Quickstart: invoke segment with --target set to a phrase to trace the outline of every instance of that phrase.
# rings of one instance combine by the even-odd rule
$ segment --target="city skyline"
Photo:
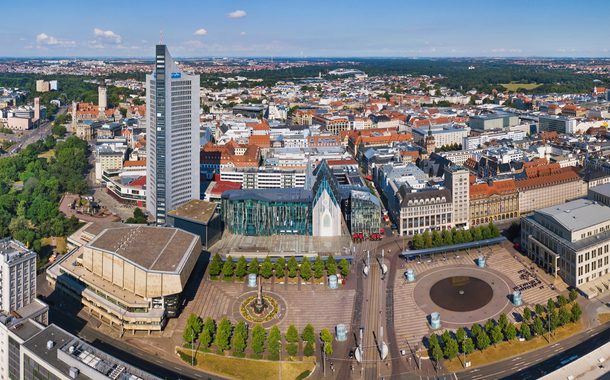
[[[150,57],[150,47],[161,40],[172,48],[176,57],[477,57],[610,57],[610,47],[604,39],[610,28],[604,17],[610,9],[610,4],[600,1],[589,1],[588,6],[575,7],[566,1],[541,1],[516,6],[512,4],[495,4],[492,8],[482,1],[454,2],[443,1],[432,7],[423,2],[407,3],[388,1],[376,6],[364,1],[323,3],[316,1],[307,3],[287,4],[273,0],[255,4],[243,1],[201,3],[189,1],[177,8],[156,6],[159,2],[126,4],[111,0],[103,5],[112,12],[101,12],[92,4],[80,4],[68,0],[52,3],[35,3],[26,1],[10,5],[17,14],[28,14],[31,20],[26,30],[18,19],[7,19],[2,27],[0,57]],[[172,22],[179,16],[181,23]]]

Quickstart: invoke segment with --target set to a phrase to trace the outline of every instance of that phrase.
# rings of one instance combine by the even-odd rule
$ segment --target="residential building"
[[[17,311],[23,307],[32,303],[36,298],[36,253],[29,249],[19,242],[9,238],[0,239],[0,284],[1,288],[0,295],[0,310],[7,312]]]
[[[533,215],[522,218],[521,242],[528,256],[537,264],[547,272],[556,277],[560,277],[570,286],[577,287],[589,297],[593,297],[599,292],[597,288],[607,282],[609,278],[610,216],[610,208],[591,200],[581,199],[537,210]]]
[[[199,111],[200,107],[199,76],[185,73],[177,66],[165,45],[156,45],[155,70],[146,76],[147,112],[147,198],[146,203],[147,209],[159,225],[165,224],[167,212],[192,199],[199,199],[200,185],[199,150]]]

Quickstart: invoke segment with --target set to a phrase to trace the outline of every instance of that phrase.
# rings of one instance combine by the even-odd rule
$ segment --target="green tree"
[[[490,335],[494,345],[504,340],[504,336],[501,327],[498,325],[496,325],[492,330]]]
[[[451,338],[446,342],[444,349],[444,356],[448,359],[452,359],[456,357],[459,351],[458,346],[458,344],[455,339]]]
[[[452,339],[451,333],[447,330],[445,330],[441,336],[441,338],[444,346],[445,345],[446,345],[449,340]]]
[[[542,336],[544,333],[544,326],[541,317],[537,315],[534,319],[533,325],[532,325],[534,333],[538,336]]]
[[[568,299],[564,296],[562,295],[558,295],[557,298],[557,302],[560,307],[562,307],[568,304]]]
[[[291,326],[290,324],[286,333],[286,341],[290,343],[298,343],[299,341],[299,336],[298,331],[295,326],[292,323]]]
[[[569,291],[569,298],[570,302],[575,302],[578,297],[578,292],[574,288]]]
[[[520,330],[521,336],[526,340],[530,340],[531,338],[531,331],[529,325],[526,323],[522,323]]]
[[[535,310],[536,316],[542,316],[542,315],[544,312],[544,307],[540,304],[536,304],[535,306]]]
[[[312,271],[311,264],[308,258],[304,257],[302,260],[299,271],[300,273],[301,278],[305,281],[309,281],[310,278],[311,280],[312,275]]]
[[[287,264],[288,271],[288,275],[290,278],[294,278],[297,276],[298,270],[298,263],[295,257],[291,256]]]
[[[516,338],[516,336],[517,332],[514,324],[510,322],[506,325],[506,326],[504,330],[504,336],[507,341],[510,341]]]
[[[249,263],[248,268],[248,273],[253,274],[258,274],[259,272],[260,267],[259,262],[257,258],[253,258]]]
[[[191,343],[195,341],[201,332],[203,327],[203,321],[197,314],[191,313],[188,318],[183,335],[183,338],[186,343]]]
[[[138,207],[136,207],[133,212],[133,217],[128,218],[125,222],[128,224],[146,224],[147,222],[147,218],[143,211]]]
[[[324,275],[325,266],[324,262],[320,256],[318,254],[318,257],[317,255],[313,264],[313,272],[314,278],[319,279]]]
[[[487,239],[491,238],[491,232],[488,226],[482,226],[481,229],[481,235],[483,239]]]
[[[485,330],[489,335],[493,329],[496,325],[495,321],[492,319],[488,319],[484,326],[485,328]]]
[[[236,264],[235,271],[235,275],[240,279],[242,279],[246,276],[247,272],[247,268],[248,264],[247,261],[244,256],[240,256]]]
[[[463,342],[462,345],[462,352],[467,355],[473,352],[475,347],[474,346],[473,340],[469,337],[466,337]]]
[[[217,348],[221,353],[230,348],[230,339],[232,334],[233,328],[231,323],[226,317],[221,320],[218,326],[218,328],[214,342]]]
[[[273,275],[273,264],[269,256],[267,256],[263,262],[260,268],[260,274],[263,278],[268,279]]]
[[[454,243],[453,240],[453,236],[451,230],[443,230],[442,233],[443,245],[451,245]]]
[[[432,232],[433,247],[442,247],[444,243],[441,234],[437,231],[436,230]]]
[[[488,226],[490,233],[491,237],[498,237],[500,236],[500,232],[497,226],[491,222],[490,222]]]
[[[276,261],[274,266],[274,270],[276,278],[281,279],[283,279],[285,275],[285,271],[286,263],[285,259],[283,257],[279,257]]]
[[[199,341],[201,345],[205,348],[209,348],[211,344],[214,339],[216,332],[216,324],[213,319],[208,317],[204,323],[202,331],[199,337]]]
[[[556,306],[554,301],[553,299],[549,299],[547,302],[547,313],[551,313],[555,310]]]
[[[582,315],[582,311],[578,303],[574,303],[571,310],[571,318],[572,322],[576,322],[576,321],[580,320],[580,319]]]
[[[349,262],[347,261],[348,260],[344,258],[340,260],[338,265],[341,276],[346,277],[349,273]]]
[[[504,330],[508,324],[509,322],[507,317],[505,313],[503,313],[499,316],[498,320],[498,324],[502,330]]]
[[[466,333],[464,328],[462,327],[460,327],[456,332],[456,338],[459,343],[463,342],[466,337]]]
[[[287,343],[286,348],[287,353],[291,356],[296,356],[298,352],[298,345],[295,343]]]
[[[483,330],[480,324],[476,323],[471,327],[471,329],[472,335],[476,337],[479,333]]]
[[[254,327],[252,332],[251,347],[253,351],[257,356],[263,353],[265,349],[266,337],[267,334],[264,328],[260,324],[256,324]]]
[[[565,325],[571,321],[571,315],[568,311],[565,305],[559,308],[558,318],[558,322],[561,326]]]
[[[527,307],[525,307],[523,313],[523,317],[524,321],[528,322],[530,321],[532,317],[532,313],[530,309]]]
[[[315,343],[315,332],[314,328],[311,324],[307,324],[304,328],[301,335],[301,338],[303,341]]]
[[[474,227],[472,230],[472,235],[473,241],[479,241],[483,239],[483,235],[482,231],[480,227]]]
[[[232,345],[234,352],[234,356],[243,356],[244,353],[247,346],[248,329],[247,325],[245,321],[241,321],[236,324],[233,333]]]
[[[326,260],[325,264],[328,276],[337,274],[337,264],[335,259],[333,255],[330,255]]]
[[[416,233],[413,237],[412,241],[413,247],[414,249],[418,250],[424,248],[424,240],[422,235]]]
[[[459,229],[455,231],[453,237],[454,244],[460,244],[465,242],[464,239],[464,235],[462,230]]]
[[[471,242],[473,241],[473,237],[471,232],[469,231],[471,230],[467,230],[463,231],[463,241],[466,242]]]
[[[490,339],[486,332],[485,331],[481,331],[476,337],[476,343],[477,347],[479,350],[483,350],[490,346]]]
[[[440,346],[440,345],[437,344],[430,347],[430,355],[433,360],[438,364],[443,357],[444,355],[443,351]]]
[[[422,236],[424,243],[424,248],[432,248],[433,246],[433,240],[431,235],[429,231],[426,230],[422,235]]]
[[[307,341],[303,350],[303,355],[307,357],[310,357],[314,355],[314,348],[315,350],[314,342],[310,341]]]
[[[222,268],[222,260],[219,254],[215,254],[212,259],[209,266],[209,274],[214,277],[218,276],[221,272]]]
[[[227,256],[222,269],[222,273],[225,278],[233,277],[234,273],[234,267],[235,265],[233,261],[231,256]]]
[[[279,360],[279,356],[281,348],[281,334],[279,329],[277,326],[273,326],[270,330],[269,335],[267,340],[268,342],[267,350],[269,354],[269,360]]]

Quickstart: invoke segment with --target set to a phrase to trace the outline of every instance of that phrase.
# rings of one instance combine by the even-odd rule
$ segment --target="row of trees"
[[[299,352],[299,343],[303,343],[302,356],[313,356],[315,352],[316,336],[314,328],[311,324],[306,325],[300,335],[294,325],[289,326],[283,337],[278,327],[274,326],[268,331],[259,324],[255,324],[252,329],[245,321],[240,321],[234,325],[225,317],[218,323],[210,317],[204,321],[197,315],[191,314],[187,320],[183,336],[184,342],[192,348],[207,351],[214,346],[220,355],[227,351],[231,351],[232,355],[238,357],[245,357],[248,347],[251,352],[251,357],[258,359],[263,358],[265,352],[268,360],[279,360],[284,341],[286,353],[290,356],[297,356]],[[319,338],[327,355],[332,355],[332,347],[333,337],[328,329],[322,329]]]
[[[500,232],[496,225],[490,222],[488,225],[473,227],[467,230],[458,229],[454,228],[450,230],[444,230],[441,232],[434,230],[431,234],[428,230],[421,234],[415,234],[412,239],[412,245],[414,249],[420,249],[445,246],[450,245],[478,241],[492,238],[500,236]]]
[[[236,262],[229,255],[223,263],[221,256],[217,254],[212,258],[209,267],[209,272],[212,277],[216,277],[222,274],[224,278],[231,278],[236,277],[241,280],[248,274],[256,274],[266,279],[270,279],[273,275],[277,278],[283,278],[287,275],[291,278],[295,278],[298,276],[306,282],[313,278],[318,279],[322,278],[324,274],[331,275],[339,273],[344,277],[348,275],[349,271],[349,262],[344,258],[337,262],[333,256],[328,256],[325,260],[318,256],[312,261],[304,256],[300,264],[293,255],[287,261],[282,257],[277,258],[273,263],[268,255],[261,263],[256,257],[248,262],[242,255]]]
[[[495,345],[504,341],[509,342],[519,336],[526,340],[530,340],[535,336],[542,336],[548,332],[552,332],[557,328],[577,321],[581,318],[582,314],[579,304],[575,302],[577,295],[575,291],[570,293],[571,305],[565,297],[559,296],[556,303],[552,298],[548,300],[546,308],[539,304],[535,306],[535,315],[531,315],[533,311],[526,307],[522,315],[523,321],[519,327],[509,321],[505,314],[501,314],[497,321],[490,319],[482,326],[476,322],[469,330],[460,327],[454,334],[446,330],[441,336],[432,333],[429,339],[429,355],[437,364],[442,358],[452,359],[461,354],[468,355],[476,349],[483,351],[491,345]]]
[[[439,148],[435,149],[441,152],[445,152],[461,150],[462,148],[462,144],[456,143],[451,143],[453,144],[448,144],[444,145]]]
[[[41,239],[52,236],[59,237],[69,235],[77,229],[79,225],[77,218],[66,218],[59,210],[59,202],[64,192],[83,193],[87,188],[85,177],[88,167],[86,142],[73,136],[59,143],[52,135],[44,139],[31,144],[16,155],[0,159],[0,237],[9,236],[24,243],[39,253],[43,253]],[[39,157],[39,155],[54,148],[54,155],[48,159]],[[43,260],[45,255],[38,255]]]

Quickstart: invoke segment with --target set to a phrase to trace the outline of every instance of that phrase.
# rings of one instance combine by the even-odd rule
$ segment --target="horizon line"
[[[597,59],[610,60],[610,55],[606,56],[556,56],[534,55],[496,56],[475,55],[469,56],[383,56],[379,55],[361,56],[304,56],[282,55],[252,55],[248,56],[214,55],[204,55],[200,56],[173,56],[174,59],[268,59],[290,59],[297,60],[332,59],[332,60],[341,59],[465,59],[551,59],[555,60],[560,59]],[[31,56],[0,56],[0,60],[8,60],[13,59],[17,60],[38,59],[68,59],[72,60],[91,59],[113,59],[111,60],[126,59],[154,60],[154,56],[127,56],[105,55],[91,55],[73,56],[59,55],[55,56],[33,55]]]

